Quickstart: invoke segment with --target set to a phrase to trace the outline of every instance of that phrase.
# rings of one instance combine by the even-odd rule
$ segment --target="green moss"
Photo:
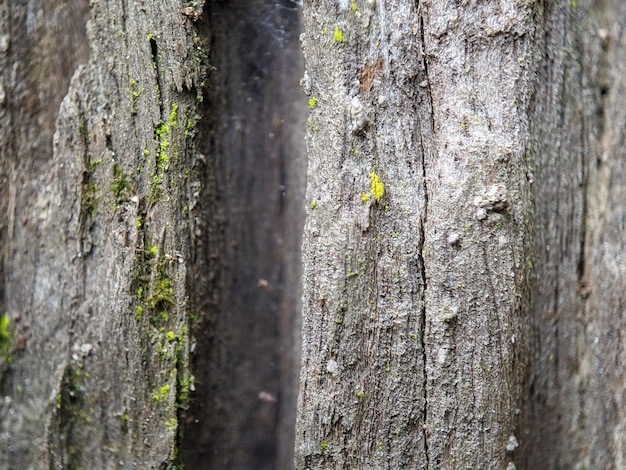
[[[314,210],[317,206],[317,201],[315,200],[313,200],[310,205],[310,209]]]
[[[102,163],[102,159],[99,159],[95,160],[90,156],[88,156],[87,161],[87,173],[92,174],[95,170],[98,165]]]
[[[313,120],[309,118],[307,121],[307,128],[315,132],[319,131],[319,126],[315,125],[314,126]]]
[[[99,188],[98,184],[89,182],[83,185],[83,190],[81,194],[81,211],[84,216],[94,217],[98,206],[97,192]]]
[[[123,171],[121,167],[115,164],[113,168],[113,181],[111,184],[111,190],[114,195],[116,204],[118,204],[129,201],[131,196],[134,192],[134,186],[128,176]]]
[[[182,405],[188,398],[189,392],[193,390],[194,384],[194,380],[193,375],[192,377],[183,379],[180,377],[178,381],[179,385],[179,393],[177,401]],[[188,364],[185,366],[188,367]]]
[[[359,12],[358,5],[356,0],[351,0],[351,7],[352,11],[356,13]]]
[[[163,401],[167,399],[169,395],[170,389],[171,388],[169,384],[167,384],[160,387],[159,390],[152,394],[152,398],[153,400],[158,402]]]
[[[175,104],[172,104],[171,109],[169,121],[169,125],[172,127],[176,127],[177,126],[177,122],[179,105],[177,103],[173,103]]]
[[[312,110],[317,106],[318,100],[316,97],[311,97],[308,101],[309,106],[310,110]]]
[[[10,319],[8,315],[2,315],[0,318],[0,354],[7,355],[9,350],[11,342]]]
[[[327,450],[329,446],[328,442],[324,440],[322,441],[321,441],[320,445],[322,449],[323,450]]]
[[[136,319],[139,323],[143,318],[144,308],[140,305],[136,307]]]
[[[195,127],[200,117],[199,115],[195,115],[193,119],[191,118],[187,118],[185,127],[184,136],[187,139],[191,137],[193,133]]]
[[[133,115],[137,114],[137,105],[139,97],[145,92],[145,88],[138,89],[136,88],[137,84],[137,80],[131,80],[130,87],[126,90],[131,93],[131,114]]]
[[[357,392],[356,394],[359,399],[360,399],[364,398],[365,394],[365,392],[361,390],[362,391]]]
[[[151,309],[159,311],[165,311],[174,304],[175,298],[173,284],[172,280],[166,277],[162,277],[156,281],[153,292],[149,300],[149,305]]]

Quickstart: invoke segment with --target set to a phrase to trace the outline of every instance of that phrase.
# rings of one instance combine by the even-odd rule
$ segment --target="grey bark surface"
[[[305,102],[298,87],[300,55],[297,41],[298,11],[290,7],[281,17],[269,1],[256,2],[258,16],[237,17],[243,9],[220,7],[231,20],[216,18],[205,2],[59,1],[27,1],[0,3],[0,111],[1,243],[0,372],[0,468],[169,468],[186,463],[191,469],[212,462],[219,468],[289,468],[292,462],[297,344],[292,323],[297,321],[302,180],[301,137],[297,127]],[[247,37],[255,49],[237,61]],[[211,76],[210,55],[225,69]],[[247,34],[253,20],[262,31],[259,37]],[[227,92],[218,86],[231,78],[235,81]],[[241,70],[229,77],[228,60]],[[236,24],[238,37],[227,27]]]
[[[626,10],[620,1],[572,3],[576,8],[545,7],[544,43],[547,51],[538,70],[537,90],[531,117],[532,129],[529,147],[533,156],[535,184],[535,262],[536,290],[533,295],[533,363],[529,394],[529,421],[524,440],[528,468],[623,468],[626,463],[626,351],[623,333],[626,322],[625,296],[626,260],[624,251],[626,207],[624,195],[626,155],[622,144],[624,136],[624,51]]]
[[[626,122],[626,8],[619,0],[554,2],[524,1],[305,0],[303,48],[308,70],[301,83],[309,99],[306,223],[300,273],[299,250],[305,161],[299,156],[302,98],[295,84],[302,74],[294,40],[300,29],[295,1],[189,1],[15,0],[0,5],[0,468],[173,468],[290,468],[296,427],[296,468],[624,468],[626,464],[626,298],[626,152],[624,145]],[[302,367],[296,424],[294,409],[300,275],[303,283]]]
[[[304,3],[306,75],[303,81],[312,108],[308,126],[307,218],[303,246],[303,356],[296,437],[296,467],[302,468],[620,468],[624,463],[624,253],[624,151],[619,146],[623,124],[622,102],[623,8],[618,2],[485,2],[315,1]],[[378,176],[386,189],[379,201],[372,183]]]

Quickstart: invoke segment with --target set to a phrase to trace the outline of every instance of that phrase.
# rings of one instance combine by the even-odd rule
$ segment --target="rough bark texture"
[[[190,386],[187,284],[190,225],[184,206],[193,207],[193,170],[196,154],[190,144],[197,97],[201,93],[206,66],[201,45],[193,42],[193,20],[183,15],[182,7],[165,2],[118,2],[92,2],[87,42],[84,34],[85,4],[69,2],[12,2],[7,8],[6,48],[9,58],[5,75],[6,113],[14,120],[9,127],[15,139],[28,139],[20,126],[29,127],[38,138],[35,152],[19,141],[3,148],[4,174],[10,185],[5,189],[4,298],[13,338],[3,364],[2,451],[2,466],[7,468],[54,467],[110,468],[122,463],[152,468],[176,460],[178,406],[184,402]],[[35,46],[47,32],[66,59],[58,62],[50,55],[55,48]],[[75,68],[85,54],[70,54],[75,45],[91,44],[89,64]],[[36,92],[45,82],[45,74],[51,75],[50,94]],[[57,98],[67,90],[67,74],[74,75],[60,109]],[[39,54],[32,65],[21,60]],[[54,143],[50,137],[58,111]],[[33,83],[33,90],[19,91],[27,83]],[[66,17],[75,18],[66,32]],[[21,75],[10,76],[14,69],[22,70]]]
[[[142,468],[170,467],[183,459],[193,468],[210,464],[222,468],[289,468],[292,459],[297,357],[294,330],[299,292],[299,253],[303,187],[300,131],[296,130],[306,102],[297,88],[299,76],[298,12],[289,1],[282,6],[266,1],[204,6],[204,2],[142,1],[92,1],[90,11],[86,1],[25,1],[0,3],[0,115],[2,243],[0,329],[0,468],[116,468],[121,465]],[[209,50],[222,70],[210,79]],[[195,346],[197,361],[190,364],[190,352]],[[188,398],[195,387],[197,395],[190,405]]]
[[[297,468],[618,468],[624,464],[624,345],[620,332],[624,325],[624,152],[618,144],[623,137],[622,49],[624,8],[619,3],[491,2],[338,1],[305,2],[305,87],[312,107],[307,136],[309,159],[307,202],[309,208],[304,237],[303,361],[296,441]],[[386,189],[381,199],[375,198],[378,176]]]
[[[620,0],[511,1],[307,0],[304,7],[307,73],[301,83],[309,96],[307,220],[303,243],[303,348],[295,456],[297,468],[624,468],[626,464],[626,300],[626,84],[626,8]],[[295,84],[302,74],[294,40],[300,25],[292,0],[171,1],[0,0],[0,468],[171,468],[291,468],[295,377],[298,354],[299,238],[304,161],[299,156],[301,98]]]
[[[624,81],[626,9],[621,1],[573,2],[569,5],[546,4],[543,12],[543,53],[537,71],[537,85],[531,117],[532,129],[529,146],[535,181],[535,272],[537,288],[532,297],[534,334],[529,410],[531,418],[520,443],[525,447],[528,468],[623,468],[626,464],[626,352],[623,334],[626,320],[625,290],[626,286],[625,228],[626,212],[626,154],[623,147],[625,123]]]

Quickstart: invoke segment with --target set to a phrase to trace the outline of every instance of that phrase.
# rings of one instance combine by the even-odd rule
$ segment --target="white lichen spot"
[[[333,361],[332,359],[327,362],[326,369],[328,372],[334,375],[336,375],[338,372],[339,366],[338,368],[338,364],[334,359]]]
[[[355,96],[351,101],[350,104],[351,130],[354,135],[358,134],[362,132],[365,128],[368,122],[368,119],[364,108],[359,98]]]
[[[300,81],[300,85],[303,90],[307,96],[310,96],[311,92],[311,80],[309,75],[307,71],[305,71],[303,76],[301,80]]]
[[[338,4],[340,10],[344,11],[348,9],[350,6],[350,0],[337,0],[337,4]]]
[[[457,319],[459,310],[458,306],[444,306],[444,308],[441,317],[441,321],[446,322],[444,323],[449,323]]]
[[[388,99],[386,95],[381,94],[378,98],[378,105],[382,107],[386,106]]]
[[[489,212],[500,212],[505,210],[509,205],[507,197],[508,197],[508,192],[506,186],[502,183],[498,183],[491,186],[484,194],[475,197],[473,204],[477,207],[476,216],[477,220],[484,220],[487,216]]]
[[[486,209],[482,208],[478,208],[476,212],[476,219],[479,220],[483,220],[487,218],[487,213]]]
[[[512,462],[510,462],[507,466],[506,470],[516,470],[516,467],[514,463]]]
[[[439,364],[444,364],[447,358],[448,353],[448,349],[444,347],[438,349],[437,357]]]
[[[510,453],[514,452],[519,445],[517,440],[515,436],[511,435],[510,437],[509,435],[508,441],[506,446],[506,450],[509,454]]]
[[[459,234],[455,232],[451,232],[448,236],[447,239],[447,243],[452,246],[459,244],[460,238]]]

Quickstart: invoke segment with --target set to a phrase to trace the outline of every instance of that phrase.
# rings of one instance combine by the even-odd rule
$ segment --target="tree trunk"
[[[349,1],[305,3],[305,89],[309,95],[307,203],[309,207],[304,237],[303,359],[296,440],[297,468],[618,468],[624,464],[625,356],[619,328],[624,325],[624,168],[624,150],[618,146],[624,119],[620,78],[623,7],[616,3],[555,5],[538,2],[469,2],[460,8],[455,2]]]
[[[626,9],[622,1],[574,2],[564,8],[546,4],[544,12],[543,47],[533,108],[530,118],[529,152],[532,156],[535,179],[534,217],[536,290],[531,295],[533,329],[532,372],[529,387],[529,423],[525,426],[524,449],[528,468],[624,468],[626,460],[626,351],[623,334],[626,323],[626,237],[626,151],[622,145],[626,120],[624,84],[626,38],[624,29]]]
[[[293,0],[151,1],[17,0],[0,4],[0,467],[5,468],[201,468],[292,468],[294,426],[296,468],[622,468],[626,466],[626,352],[622,332],[626,326],[626,173],[625,6],[617,0],[475,2],[382,0],[306,0],[303,7],[306,73],[301,83],[308,96],[309,120],[301,119],[307,100],[300,96],[299,9]],[[302,367],[296,424],[295,382],[299,353],[299,298],[302,278]],[[304,126],[309,158],[304,199],[305,163],[300,153]],[[300,238],[303,204],[307,212],[300,273]]]
[[[91,18],[85,33],[88,9],[86,1],[26,1],[1,3],[0,70],[3,78],[0,90],[2,206],[2,306],[0,312],[1,401],[0,466],[4,468],[169,468],[185,462],[192,468],[208,464],[220,468],[290,468],[292,460],[297,352],[295,329],[299,287],[299,254],[303,188],[300,152],[305,101],[300,92],[299,13],[290,1],[218,2],[91,2]]]

